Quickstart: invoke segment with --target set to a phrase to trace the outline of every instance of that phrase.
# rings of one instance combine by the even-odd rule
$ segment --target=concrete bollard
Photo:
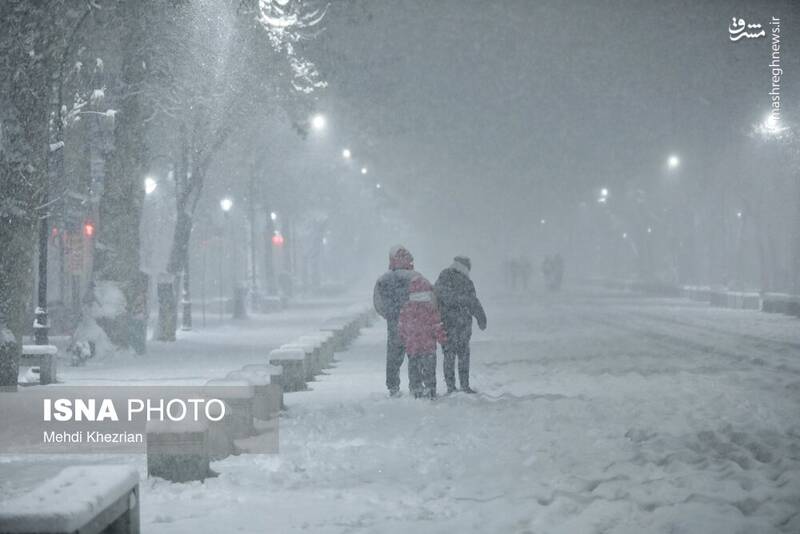
[[[226,414],[222,421],[226,433],[233,439],[252,436],[255,431],[253,424],[253,409],[254,387],[248,380],[241,380],[213,379],[206,382],[204,394],[209,398],[218,398],[224,402],[226,407]]]
[[[298,339],[283,345],[279,348],[286,349],[298,349],[303,350],[305,357],[305,368],[306,374],[305,378],[307,382],[313,381],[315,376],[321,373],[322,367],[318,344],[311,341]]]
[[[245,380],[253,384],[254,391],[253,406],[253,417],[262,420],[268,420],[280,410],[282,398],[278,398],[273,394],[270,374],[267,365],[258,366],[252,365],[246,370],[232,371],[226,376],[226,380]]]
[[[790,304],[792,300],[792,295],[781,293],[765,293],[762,297],[762,311],[769,313],[777,313],[790,314]]]
[[[323,368],[328,368],[332,362],[334,352],[331,332],[318,332],[316,333],[302,336],[298,339],[303,342],[310,342],[316,344],[321,366]]]
[[[338,352],[346,349],[348,344],[350,341],[350,333],[347,329],[347,322],[341,318],[327,320],[320,329],[322,332],[331,332],[333,336],[334,351]]]
[[[268,373],[270,383],[268,388],[270,401],[270,406],[277,406],[276,411],[282,410],[285,406],[283,396],[282,375],[283,371],[282,367],[268,364],[249,364],[242,367],[242,371],[246,373],[255,371]]]
[[[148,423],[146,428],[147,440],[147,462],[148,476],[159,477],[170,481],[179,483],[196,480],[203,480],[213,474],[210,469],[209,432],[208,425],[202,421],[165,421]]]
[[[269,353],[268,358],[269,363],[273,365],[282,367],[282,380],[281,384],[284,392],[288,392],[301,391],[307,389],[306,382],[306,353],[301,349],[279,349],[274,350]]]

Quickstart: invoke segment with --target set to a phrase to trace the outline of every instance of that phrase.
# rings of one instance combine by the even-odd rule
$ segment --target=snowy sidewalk
[[[478,396],[459,394],[433,401],[387,398],[383,384],[385,332],[382,322],[367,330],[350,351],[338,356],[339,364],[307,392],[288,396],[289,410],[281,422],[281,452],[276,456],[230,458],[214,465],[221,477],[188,488],[157,481],[147,482],[142,503],[148,532],[228,531],[259,532],[539,532],[543,533],[626,532],[798,532],[800,523],[800,486],[798,373],[796,323],[783,318],[767,319],[758,313],[711,310],[675,301],[571,297],[561,302],[555,300],[488,302],[489,331],[475,335],[473,384],[482,390]],[[724,336],[674,324],[677,315],[691,322],[712,321],[722,330],[737,325]],[[650,318],[632,320],[638,308],[645,305]]]
[[[618,294],[579,294],[486,301],[489,329],[474,335],[472,383],[481,393],[471,396],[460,393],[433,401],[387,398],[384,385],[385,323],[364,330],[349,352],[337,354],[337,366],[310,385],[311,391],[286,395],[288,410],[280,420],[280,454],[230,457],[211,466],[221,475],[204,483],[174,484],[161,480],[142,480],[142,530],[147,533],[225,532],[403,533],[414,532],[624,533],[663,532],[709,533],[800,532],[800,336],[796,319],[746,311],[718,310],[679,300],[630,298]],[[0,476],[26,477],[33,460],[18,456],[0,464]],[[92,457],[71,460],[134,464],[144,473],[144,457]],[[62,457],[47,457],[41,463],[68,461]],[[440,356],[438,366],[439,390],[443,390]],[[403,389],[408,389],[404,364]]]
[[[124,384],[129,385],[170,383],[200,385],[213,378],[224,378],[229,372],[251,363],[265,363],[269,351],[301,335],[315,331],[326,319],[337,315],[354,303],[369,302],[367,297],[346,297],[339,299],[304,300],[294,303],[288,310],[269,314],[251,314],[247,319],[239,320],[228,318],[220,320],[218,315],[210,315],[208,326],[187,332],[177,331],[177,342],[148,341],[148,353],[140,356],[127,355],[100,361],[91,361],[84,367],[70,367],[62,365],[59,371],[59,380],[67,384]]]

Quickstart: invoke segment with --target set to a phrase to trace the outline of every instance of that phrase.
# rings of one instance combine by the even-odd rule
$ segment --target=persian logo
[[[743,38],[752,39],[760,38],[766,36],[766,32],[759,23],[753,24],[747,24],[743,18],[732,17],[731,24],[728,29],[729,33],[729,40],[736,42]]]

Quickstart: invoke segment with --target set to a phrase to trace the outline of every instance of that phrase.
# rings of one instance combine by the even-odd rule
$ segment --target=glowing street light
[[[225,197],[220,200],[220,206],[222,210],[226,213],[230,211],[233,205],[233,200],[229,197]]]
[[[156,189],[158,185],[157,181],[151,176],[147,176],[144,180],[144,187],[146,195],[152,194]]]
[[[376,189],[380,189],[382,188],[382,184],[380,183],[376,183],[375,185]]]
[[[361,170],[361,174],[363,175],[365,175],[369,172],[368,171],[367,167],[362,167]]]
[[[667,165],[669,169],[675,169],[680,166],[680,159],[677,155],[673,154],[668,157],[667,161]]]
[[[270,214],[270,218],[272,221],[276,221],[277,217],[277,213],[275,212],[271,212]]]
[[[604,188],[606,187],[600,189],[600,196],[603,197],[608,197],[609,193],[609,192],[608,188]]]
[[[317,114],[312,117],[311,122],[312,127],[316,130],[321,130],[325,128],[326,124],[326,119],[324,115],[320,114]]]
[[[352,155],[351,150],[347,148],[346,148],[342,150],[342,157],[345,159],[351,159]]]
[[[540,220],[540,224],[543,225],[545,225],[547,221],[544,218]]]

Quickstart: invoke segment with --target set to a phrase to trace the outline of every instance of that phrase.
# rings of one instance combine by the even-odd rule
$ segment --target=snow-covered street
[[[145,533],[222,532],[533,532],[538,533],[649,532],[758,533],[800,532],[800,340],[795,319],[751,311],[720,310],[678,299],[649,299],[618,293],[576,291],[568,294],[486,299],[489,328],[473,338],[473,384],[479,395],[454,394],[430,401],[388,398],[384,385],[384,322],[365,330],[348,352],[338,354],[336,366],[304,392],[287,394],[278,455],[242,455],[211,464],[221,475],[204,483],[176,484],[154,479],[142,480],[142,526]],[[78,460],[75,456],[34,457],[7,457],[0,468],[5,493],[34,471]],[[83,457],[88,462],[134,462],[145,476],[143,457]],[[437,373],[442,391],[441,356]],[[403,391],[408,386],[403,365]]]

